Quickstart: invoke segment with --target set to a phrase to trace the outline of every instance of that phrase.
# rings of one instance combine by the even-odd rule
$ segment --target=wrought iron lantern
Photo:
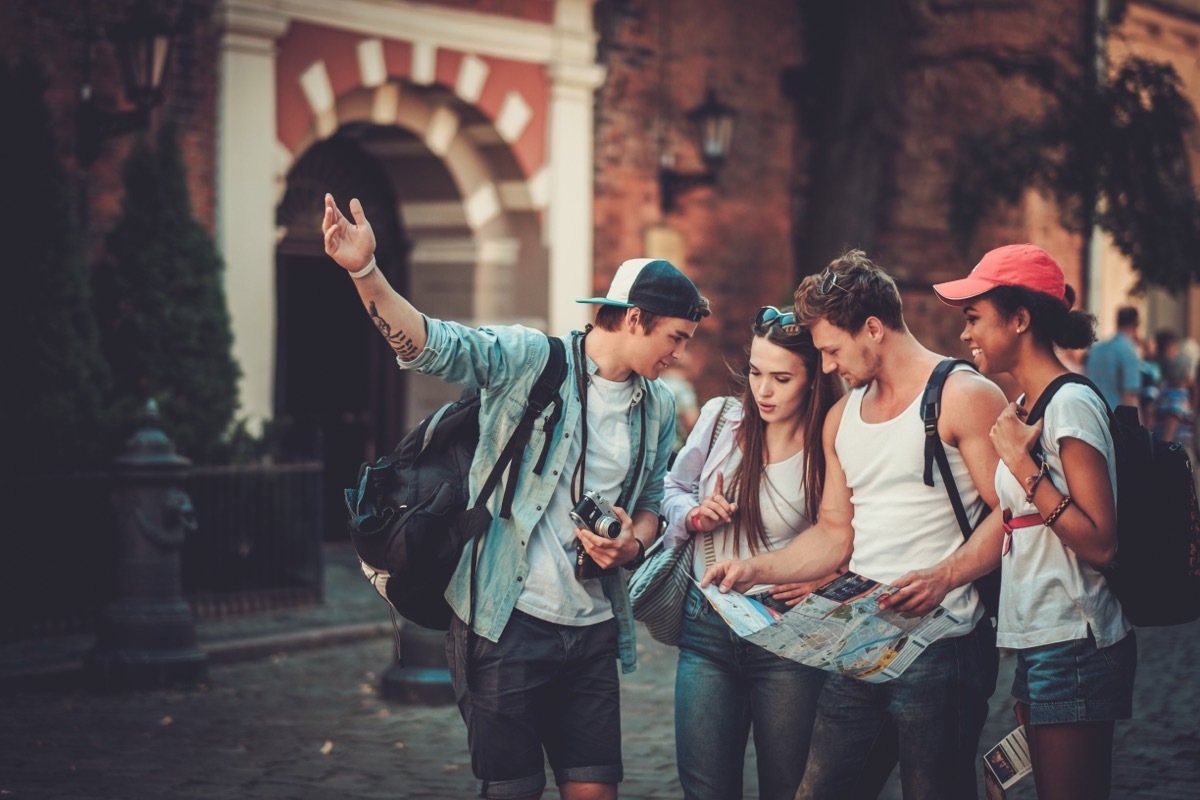
[[[727,158],[731,149],[737,113],[735,109],[719,100],[714,89],[710,86],[706,91],[704,102],[699,106],[686,113],[685,117],[692,126],[698,149],[705,166],[705,170],[698,172],[682,172],[665,165],[659,170],[661,208],[664,214],[675,209],[677,196],[697,186],[714,185],[717,174]]]
[[[104,142],[115,137],[146,128],[150,120],[150,111],[162,103],[164,82],[168,71],[178,24],[152,10],[147,0],[135,0],[124,22],[108,27],[108,38],[116,46],[124,87],[125,99],[133,108],[116,109],[111,98],[96,96],[91,81],[91,40],[90,20],[85,22],[89,29],[83,81],[78,109],[76,153],[79,164],[86,168],[95,161]]]

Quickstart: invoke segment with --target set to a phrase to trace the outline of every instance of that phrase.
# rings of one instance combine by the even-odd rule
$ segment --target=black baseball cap
[[[580,299],[575,302],[631,308],[636,307],[655,314],[697,322],[708,315],[708,309],[694,283],[670,262],[663,259],[636,258],[625,261],[616,272],[606,296]]]

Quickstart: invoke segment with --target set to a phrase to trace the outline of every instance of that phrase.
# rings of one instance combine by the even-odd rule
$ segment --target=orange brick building
[[[960,139],[1037,111],[1044,99],[1030,81],[996,72],[993,56],[1053,55],[1070,69],[1084,63],[1098,0],[907,3],[861,0],[837,4],[776,0],[748,4],[720,0],[336,0],[154,0],[155,8],[189,11],[173,52],[164,105],[154,114],[179,120],[196,213],[211,229],[225,258],[237,357],[244,371],[241,415],[256,421],[284,415],[347,445],[347,462],[374,454],[452,390],[394,370],[347,282],[326,262],[319,238],[320,195],[361,196],[380,235],[384,271],[427,313],[481,323],[521,322],[558,332],[587,322],[586,309],[572,301],[604,287],[622,259],[649,253],[676,259],[715,303],[685,365],[703,397],[727,389],[726,362],[739,364],[756,307],[786,301],[796,282],[848,246],[863,246],[898,277],[914,332],[932,346],[957,355],[958,316],[936,302],[927,285],[963,273],[986,249],[1001,243],[1032,239],[1055,254],[1107,329],[1130,284],[1128,268],[1103,243],[1064,232],[1049,201],[1029,192],[1017,207],[995,209],[963,251],[949,226],[950,178]],[[74,115],[90,40],[92,84],[121,103],[114,45],[101,34],[128,12],[126,2],[0,2],[0,47],[7,58],[26,53],[43,65],[61,150],[86,197],[89,251],[95,257],[120,208],[120,169],[130,138],[108,140],[89,169],[74,164]],[[1194,104],[1200,97],[1198,2],[1131,2],[1123,27],[1109,41],[1112,60],[1132,51],[1173,62]],[[704,167],[685,117],[710,91],[737,112],[732,147],[713,182],[680,193],[671,209],[662,208],[660,169],[696,174]],[[1143,300],[1149,323],[1200,333],[1200,302],[1153,293]]]

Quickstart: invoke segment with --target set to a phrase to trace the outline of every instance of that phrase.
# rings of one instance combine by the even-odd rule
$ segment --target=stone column
[[[273,416],[273,391],[276,323],[275,278],[275,211],[280,183],[280,150],[276,133],[275,42],[287,29],[288,19],[261,0],[224,0],[216,10],[221,28],[217,168],[217,240],[226,264],[226,290],[234,338],[234,355],[243,370],[240,385],[241,410],[254,426]]]

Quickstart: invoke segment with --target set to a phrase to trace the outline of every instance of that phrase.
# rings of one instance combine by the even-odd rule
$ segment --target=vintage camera
[[[622,527],[620,522],[608,501],[599,494],[590,490],[586,490],[582,498],[570,513],[571,518],[577,527],[586,528],[599,535],[615,539],[620,535]]]
[[[570,513],[570,517],[577,527],[589,529],[598,535],[616,539],[620,534],[622,526],[608,501],[596,492],[588,490]],[[577,579],[591,578],[614,574],[616,567],[604,569],[600,568],[586,551],[581,543],[577,542],[575,572]]]

